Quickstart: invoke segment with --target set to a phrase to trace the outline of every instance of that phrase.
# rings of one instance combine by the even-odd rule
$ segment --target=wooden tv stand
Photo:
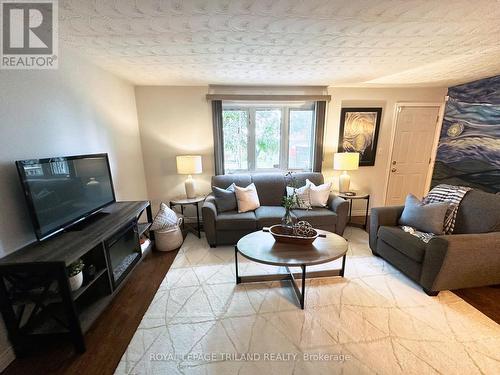
[[[77,352],[85,352],[84,334],[114,297],[136,266],[152,248],[154,239],[149,230],[152,220],[151,206],[149,201],[114,202],[101,211],[107,215],[101,215],[95,220],[91,219],[77,230],[68,231],[42,242],[35,242],[5,257],[0,260],[0,309],[7,327],[8,333],[17,355],[27,354],[30,348],[44,340],[55,338],[70,338]],[[151,244],[130,267],[118,284],[114,279],[107,248],[110,248],[109,240],[127,226],[132,227],[137,239],[143,234],[150,236]],[[95,277],[85,279],[82,287],[75,291],[71,291],[68,279],[67,266],[81,258],[86,265],[94,264],[96,270]],[[148,222],[140,223],[139,218],[145,211]]]

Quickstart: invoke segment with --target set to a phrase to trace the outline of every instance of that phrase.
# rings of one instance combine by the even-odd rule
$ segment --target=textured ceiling
[[[500,0],[438,0],[418,1],[358,0],[342,1],[292,0],[284,1],[170,0],[60,0],[60,37],[63,44],[75,48],[97,64],[136,84],[161,85],[229,84],[344,85],[450,85],[500,73]]]

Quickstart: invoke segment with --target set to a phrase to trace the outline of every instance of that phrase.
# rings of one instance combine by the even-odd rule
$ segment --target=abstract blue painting
[[[489,78],[449,88],[448,93],[449,98],[446,107],[437,153],[432,182],[432,186],[442,183],[473,187],[484,191],[496,193],[500,191],[500,76]]]

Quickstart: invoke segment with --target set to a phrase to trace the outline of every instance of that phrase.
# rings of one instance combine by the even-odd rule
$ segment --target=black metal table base
[[[370,199],[370,195],[369,195],[365,198],[360,198],[366,200],[366,206],[365,213],[364,224],[358,224],[352,223],[352,213],[353,199],[348,199],[349,205],[349,218],[347,224],[348,225],[360,225],[366,232],[368,222],[368,218]]]
[[[240,276],[238,266],[238,249],[235,245],[235,260],[236,284],[258,282],[281,281],[290,281],[301,308],[304,309],[305,305],[305,279],[339,276],[344,277],[346,254],[342,258],[342,267],[339,269],[326,270],[307,272],[306,269],[306,265],[300,265],[301,272],[292,272],[288,266],[284,266],[287,272],[285,273],[254,275],[248,275]],[[301,281],[299,289],[298,278],[299,277]]]
[[[175,206],[180,205],[181,207],[181,214],[184,218],[184,206],[187,205],[193,205],[196,207],[197,221],[197,226],[195,227],[190,223],[189,222],[186,226],[185,220],[183,220],[182,225],[182,229],[187,229],[191,231],[195,234],[201,239],[201,228],[202,228],[201,224],[199,208],[199,203],[201,202],[183,203],[184,204],[170,202],[169,206],[172,210]]]

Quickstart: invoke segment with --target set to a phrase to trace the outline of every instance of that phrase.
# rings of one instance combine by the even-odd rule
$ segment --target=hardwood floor
[[[500,325],[500,284],[495,286],[473,288],[454,290],[453,292],[460,297]]]
[[[6,374],[112,374],[126,349],[151,301],[176,256],[177,251],[162,253],[154,250],[138,265],[121,290],[85,336],[87,351],[80,355],[75,354],[70,342],[56,343],[42,347],[28,357],[16,359],[3,373]]]
[[[160,284],[178,252],[162,253],[153,251],[138,266],[120,292],[85,336],[88,351],[80,355],[74,354],[71,344],[67,342],[45,346],[26,358],[17,359],[5,370],[4,374],[112,374],[129,343]],[[500,286],[465,289],[453,292],[482,312],[500,325]],[[364,218],[353,218],[353,222],[361,223]]]

